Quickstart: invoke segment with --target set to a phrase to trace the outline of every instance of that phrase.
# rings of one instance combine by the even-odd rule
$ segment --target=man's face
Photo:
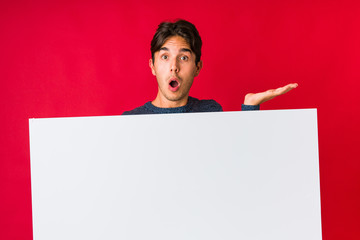
[[[153,75],[155,75],[157,79],[159,89],[157,98],[158,97],[163,104],[167,106],[177,106],[186,105],[190,89],[194,79],[194,77],[198,75],[202,67],[202,61],[199,61],[197,65],[195,63],[195,56],[185,39],[179,36],[172,36],[163,45],[159,51],[154,53],[154,64],[150,58],[149,64],[151,68]]]

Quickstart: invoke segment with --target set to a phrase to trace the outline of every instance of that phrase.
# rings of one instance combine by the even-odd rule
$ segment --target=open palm
[[[296,83],[292,83],[285,86],[275,89],[271,89],[264,92],[256,93],[249,93],[245,96],[244,103],[246,105],[258,105],[263,103],[274,98],[275,97],[284,94],[297,87],[299,85]]]

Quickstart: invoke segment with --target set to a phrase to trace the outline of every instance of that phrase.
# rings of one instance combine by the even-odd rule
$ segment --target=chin
[[[178,101],[182,100],[187,96],[185,95],[178,94],[174,96],[171,96],[167,95],[169,96],[164,96],[170,101]]]

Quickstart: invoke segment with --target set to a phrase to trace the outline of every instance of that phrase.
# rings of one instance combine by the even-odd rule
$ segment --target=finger
[[[274,92],[276,95],[277,96],[284,94],[297,87],[299,85],[296,83],[292,83],[290,84],[289,84],[283,87],[277,88]]]

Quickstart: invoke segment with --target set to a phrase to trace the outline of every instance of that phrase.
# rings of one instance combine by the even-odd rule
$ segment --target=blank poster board
[[[37,119],[30,120],[31,172],[34,240],[93,240],[97,239],[120,240],[216,240],[222,239],[231,240],[290,240],[321,240],[321,223],[317,127],[317,109],[301,110],[290,110],[149,115]]]

